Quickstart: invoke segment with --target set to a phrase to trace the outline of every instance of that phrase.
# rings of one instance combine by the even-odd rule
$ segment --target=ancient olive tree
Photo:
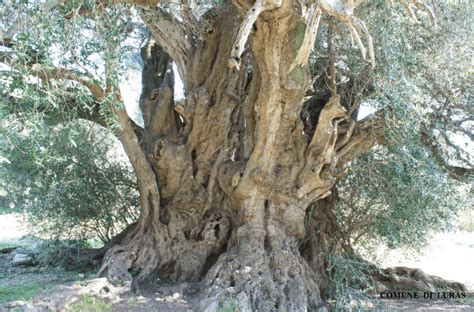
[[[9,101],[60,119],[67,115],[90,120],[112,129],[122,144],[136,174],[141,212],[139,219],[105,255],[100,274],[131,287],[137,287],[153,274],[178,282],[199,282],[202,308],[214,309],[227,300],[234,300],[243,311],[298,311],[327,309],[321,294],[328,282],[327,256],[348,247],[341,238],[335,211],[335,183],[346,175],[351,162],[378,143],[385,144],[386,110],[358,122],[360,100],[374,92],[373,68],[377,66],[376,45],[366,24],[353,10],[368,4],[374,15],[381,6],[386,12],[388,4],[378,0],[370,5],[361,0],[294,1],[290,0],[225,1],[217,3],[194,3],[190,1],[59,1],[23,6],[23,11],[16,11],[17,19],[4,22],[2,59],[11,73]],[[126,39],[138,33],[147,34],[146,42],[141,45],[142,68],[142,89],[139,103],[144,125],[133,121],[125,109],[123,89],[119,88]],[[425,24],[437,24],[433,11],[422,2],[401,0],[391,5],[407,7],[398,11],[418,23],[421,15]],[[336,57],[335,37],[352,37],[351,58]],[[320,63],[314,54],[315,47],[324,48],[326,58]],[[357,51],[358,72],[349,66],[354,57],[353,49]],[[177,101],[178,81],[182,81],[184,98]],[[189,293],[197,292],[198,288],[190,287]]]

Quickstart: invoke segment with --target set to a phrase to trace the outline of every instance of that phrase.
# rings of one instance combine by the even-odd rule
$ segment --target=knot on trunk
[[[230,161],[232,160],[226,160],[221,166],[218,171],[218,181],[220,186],[225,193],[229,195],[232,195],[239,184],[245,168],[245,162],[241,161],[235,162]]]
[[[205,88],[195,88],[190,94],[185,101],[178,102],[174,110],[183,118],[185,127],[184,125],[183,135],[189,135],[195,126],[195,125],[199,126],[203,122],[205,121],[205,117],[207,116],[209,107],[211,102],[209,94]],[[196,133],[196,129],[194,132]]]

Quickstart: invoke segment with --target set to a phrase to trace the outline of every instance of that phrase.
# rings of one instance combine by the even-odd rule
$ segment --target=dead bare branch
[[[244,50],[249,37],[253,26],[258,17],[263,11],[270,10],[280,7],[282,4],[282,0],[257,0],[247,13],[238,31],[235,41],[234,46],[231,53],[231,58],[235,61],[230,61],[229,64],[230,66],[234,66],[239,70],[239,65],[240,59]]]

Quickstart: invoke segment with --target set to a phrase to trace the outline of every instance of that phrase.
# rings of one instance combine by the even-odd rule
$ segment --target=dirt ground
[[[415,301],[399,300],[388,300],[388,302],[384,302],[386,305],[388,311],[393,311],[434,312],[452,312],[456,311],[463,312],[470,312],[474,311],[474,303],[471,296],[471,302],[464,302],[452,303],[442,300],[419,300]]]
[[[451,279],[455,279],[466,284],[472,291],[474,279],[472,261],[474,253],[474,233],[453,233],[437,235],[432,243],[416,256],[409,257],[400,251],[379,251],[374,257],[381,257],[386,265],[402,265],[419,267],[428,273]],[[38,267],[23,268],[12,266],[13,253],[0,254],[0,311],[32,311],[26,305],[39,295],[55,293],[57,285],[76,285],[94,277],[93,272],[88,273],[68,272],[64,270]],[[148,289],[140,294],[129,294],[121,298],[120,302],[100,308],[92,306],[73,311],[117,311],[121,312],[136,311],[180,312],[197,311],[191,301],[178,292],[164,294]],[[423,299],[385,300],[375,297],[374,301],[364,303],[366,311],[474,311],[474,293],[468,293],[467,298],[455,300],[427,300]],[[22,228],[21,221],[17,215],[0,215],[0,249],[7,247],[24,245],[25,241],[20,239],[27,233]],[[25,304],[12,308],[8,303],[12,298]],[[233,309],[224,309],[221,311],[233,311]],[[385,307],[377,308],[382,303]]]

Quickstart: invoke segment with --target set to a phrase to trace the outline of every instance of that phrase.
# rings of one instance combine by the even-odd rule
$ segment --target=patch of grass
[[[72,304],[68,307],[67,311],[74,312],[105,312],[112,311],[112,307],[111,305],[104,302],[100,299],[96,297],[92,296],[84,296],[79,302]]]
[[[40,283],[36,282],[31,282],[33,283],[29,283],[21,285],[0,285],[0,302],[6,302],[18,300],[28,300],[36,296],[40,291],[44,289],[44,285]]]
[[[131,305],[135,305],[139,302],[138,298],[134,297],[131,297],[133,298],[129,298],[127,301],[127,304]]]
[[[232,312],[236,311],[236,307],[234,302],[233,301],[225,303],[222,307],[221,306],[218,310],[218,312]]]

